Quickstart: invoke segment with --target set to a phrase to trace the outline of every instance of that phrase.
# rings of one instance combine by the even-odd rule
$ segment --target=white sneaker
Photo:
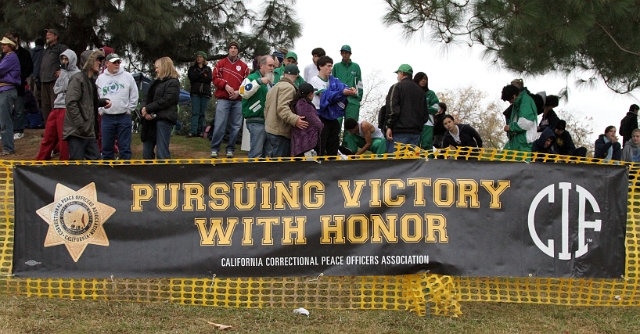
[[[24,133],[14,133],[14,140],[22,139],[24,137]]]

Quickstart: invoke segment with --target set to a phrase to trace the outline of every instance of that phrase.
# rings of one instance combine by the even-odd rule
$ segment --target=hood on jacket
[[[640,144],[636,145],[637,144],[634,144],[632,139],[631,139],[626,142],[625,147],[629,146],[633,148],[634,150],[636,149],[640,149]]]
[[[555,135],[554,131],[549,128],[545,128],[545,129],[541,134],[541,135],[536,141],[536,145],[537,145],[542,148],[544,148],[545,143],[547,139],[551,138],[552,140],[551,145],[555,144],[556,139],[556,135]]]
[[[94,63],[96,59],[103,58],[105,57],[103,52],[100,50],[94,50],[96,51],[92,51],[86,59],[82,68],[82,70],[86,73],[90,70]],[[85,55],[85,51],[81,56],[82,57],[86,56]],[[100,73],[96,73],[96,77],[98,74]]]
[[[62,63],[62,55],[66,56],[69,60],[69,64],[67,66],[66,71],[71,72],[75,72],[79,71],[78,67],[77,66],[77,57],[76,53],[72,50],[71,49],[67,49],[67,50],[60,54],[60,60]]]

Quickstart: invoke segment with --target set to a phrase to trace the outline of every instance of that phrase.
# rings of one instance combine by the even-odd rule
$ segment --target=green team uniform
[[[285,66],[284,65],[279,68],[275,69],[274,70],[274,85],[279,82],[282,77],[283,77],[284,71]],[[293,83],[298,87],[303,83],[305,82],[303,77],[299,75],[297,79]]]
[[[427,150],[432,150],[433,146],[434,116],[440,109],[438,104],[439,100],[434,91],[429,89],[426,93],[426,103],[428,108],[429,118],[428,122],[424,124],[422,132],[421,131],[420,146],[421,148]]]
[[[508,150],[513,150],[527,152],[532,152],[532,145],[536,138],[537,134],[537,109],[534,101],[526,89],[517,96],[517,97],[513,104],[511,116],[509,124],[509,130],[507,133],[509,140],[503,149]]]
[[[357,122],[359,119],[360,102],[363,96],[363,86],[361,69],[358,64],[350,60],[348,62],[342,61],[334,65],[332,71],[332,75],[349,87],[356,87],[359,94],[346,97],[348,102],[345,111],[345,118],[354,118]],[[344,134],[344,140],[348,137],[352,135],[345,131]],[[342,118],[339,118],[340,122],[342,128]]]
[[[259,71],[255,71],[246,78],[244,80],[239,90],[241,96],[243,97],[242,102],[242,113],[247,123],[255,122],[264,124],[264,110],[266,98],[269,89],[268,85],[262,83],[262,75]]]

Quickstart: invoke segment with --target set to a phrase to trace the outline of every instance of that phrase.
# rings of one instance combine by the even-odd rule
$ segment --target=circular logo
[[[88,198],[84,196],[75,194],[61,199],[54,206],[52,214],[52,219],[55,232],[68,242],[83,242],[90,238],[96,231],[99,226],[99,215],[95,204]]]

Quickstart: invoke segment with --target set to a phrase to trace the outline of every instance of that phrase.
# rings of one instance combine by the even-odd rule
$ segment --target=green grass
[[[458,318],[436,317],[419,317],[412,313],[401,311],[368,311],[352,310],[346,311],[310,310],[310,317],[294,314],[292,309],[226,309],[222,308],[122,302],[78,301],[32,297],[20,297],[0,295],[0,333],[209,333],[217,330],[206,321],[233,326],[231,331],[241,333],[464,333],[639,333],[640,313],[637,308],[578,307],[495,303],[462,303],[463,315]]]

